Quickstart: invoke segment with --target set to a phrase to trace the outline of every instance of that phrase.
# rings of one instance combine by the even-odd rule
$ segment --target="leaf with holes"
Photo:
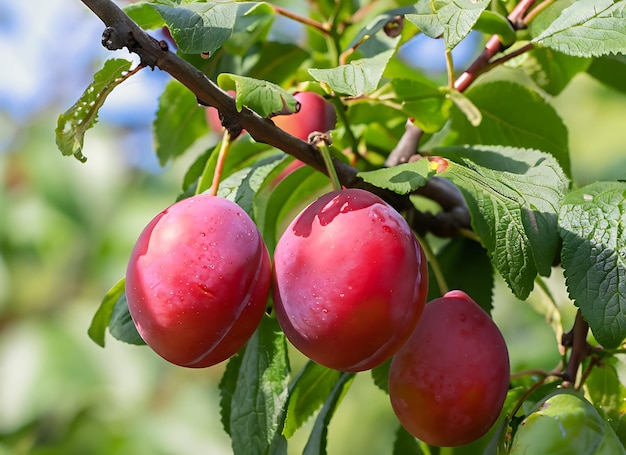
[[[97,123],[98,112],[104,103],[107,97],[124,79],[123,77],[130,68],[131,62],[123,59],[112,59],[105,62],[103,68],[94,75],[94,80],[84,92],[76,103],[64,113],[59,116],[56,129],[56,143],[62,154],[68,156],[72,155],[81,162],[88,160],[82,153],[85,132]]]

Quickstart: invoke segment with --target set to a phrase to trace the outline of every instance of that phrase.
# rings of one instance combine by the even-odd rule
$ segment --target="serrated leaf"
[[[436,174],[438,163],[429,161],[428,159],[421,159],[416,161],[402,164],[388,168],[383,168],[372,171],[360,172],[356,175],[361,178],[366,182],[381,188],[388,189],[399,194],[407,194],[426,184],[431,177]]]
[[[584,318],[588,322],[595,337],[605,347],[613,348],[618,346],[626,336],[626,182],[597,182],[567,194],[559,214],[559,228],[563,239],[562,260],[569,295],[580,309]]]
[[[263,117],[270,117],[279,113],[284,113],[288,112],[293,113],[297,111],[298,102],[294,96],[279,86],[270,82],[233,74],[223,73],[218,76],[218,85],[225,90],[235,90],[236,94],[236,105],[239,112],[244,106],[256,112]]]
[[[601,413],[606,421],[610,424],[622,443],[626,442],[626,387],[624,387],[624,375],[626,366],[620,357],[605,358],[600,365],[592,369],[590,374],[585,382],[585,388],[591,401],[594,405]]]
[[[407,19],[413,23],[429,36],[435,38],[443,34],[445,45],[448,50],[452,49],[466,37],[475,25],[482,13],[490,3],[490,0],[422,0],[417,4],[418,14],[407,14]]]
[[[390,49],[371,57],[353,60],[349,64],[327,69],[309,69],[309,73],[316,80],[327,84],[335,92],[352,96],[357,96],[371,93],[376,90],[381,79],[386,66],[396,50]]]
[[[406,14],[405,18],[419,28],[423,33],[431,38],[438,38],[444,34],[444,28],[439,20],[436,9],[433,6],[429,0],[419,0],[415,5],[415,13]]]
[[[231,142],[228,158],[224,164],[221,175],[222,179],[226,179],[237,170],[245,167],[249,167],[263,155],[272,149],[269,145],[253,141],[248,135],[237,138],[237,141]],[[220,141],[215,147],[209,150],[197,158],[188,170],[184,178],[183,187],[183,191],[191,187],[197,182],[196,187],[196,192],[201,193],[209,189],[212,183],[221,144]]]
[[[224,430],[229,436],[231,435],[230,424],[233,396],[237,387],[237,380],[241,366],[243,357],[241,350],[229,359],[219,384],[220,396],[220,417]]]
[[[286,438],[290,438],[314,412],[322,406],[336,384],[340,377],[341,372],[324,367],[309,360],[289,387],[289,396],[285,424],[283,430],[283,434]]]
[[[470,210],[472,227],[487,250],[492,263],[518,298],[524,300],[529,296],[537,273],[548,277],[559,243],[557,224],[557,212],[570,183],[554,158],[538,150],[488,146],[454,147],[435,149],[436,153],[454,160],[440,176],[449,178],[462,191]]]
[[[303,451],[303,455],[326,455],[326,449],[328,425],[338,405],[350,386],[354,379],[355,373],[347,373],[343,372],[328,397],[317,417],[310,435],[305,447]]]
[[[238,28],[238,21],[243,17],[250,14],[258,14],[265,15],[274,13],[270,5],[262,2],[195,2],[175,6],[161,5],[153,5],[166,22],[180,50],[185,53],[193,53],[197,54],[204,53],[211,55],[225,43]]]
[[[449,289],[463,289],[480,306],[490,315],[493,307],[492,299],[494,282],[494,271],[486,249],[476,242],[464,237],[458,237],[451,240],[437,252],[437,261]],[[443,292],[439,289],[437,281],[433,279],[429,284],[429,290],[428,301],[442,296]],[[459,273],[459,270],[464,270],[464,273]]]
[[[242,354],[241,365],[238,372],[236,387],[232,395],[230,414],[230,432],[232,439],[232,446],[234,454],[265,455],[282,429],[284,414],[283,409],[286,402],[289,377],[289,365],[285,338],[275,319],[264,317],[259,327],[247,344]]]
[[[72,155],[82,163],[88,159],[83,155],[82,150],[86,131],[96,124],[99,110],[104,103],[108,95],[124,80],[123,76],[130,68],[131,62],[123,59],[111,59],[106,61],[102,69],[95,73],[93,81],[73,106],[64,113],[59,116],[56,129],[56,143],[62,154],[68,156]]]
[[[105,340],[106,330],[109,325],[115,304],[124,295],[125,289],[125,279],[122,278],[107,292],[93,318],[87,333],[93,341],[102,347],[105,347]]]
[[[456,144],[500,145],[540,150],[549,153],[555,157],[567,175],[571,175],[567,129],[555,109],[534,90],[515,83],[504,81],[495,81],[476,85],[465,92],[466,97],[481,111],[482,121],[477,127],[472,126],[464,114],[453,109],[451,117],[451,127],[457,133]]]
[[[422,451],[416,438],[412,435],[400,424],[395,434],[395,438],[393,446],[393,450],[392,455],[424,455],[424,452]]]
[[[237,189],[235,194],[234,201],[245,210],[252,219],[255,219],[254,208],[254,199],[266,178],[285,158],[285,154],[280,153],[260,160],[253,165]]]
[[[154,139],[156,153],[162,166],[171,160],[183,154],[197,139],[208,131],[205,116],[205,109],[199,106],[195,95],[178,81],[172,80],[166,87],[160,98],[158,110],[153,126]]]
[[[626,52],[626,0],[579,0],[565,9],[557,19],[538,36],[531,41],[541,46],[548,47],[569,55],[581,57],[588,57],[622,53]]]
[[[613,56],[611,55],[598,58],[593,61],[587,70],[590,75],[602,83],[610,87],[623,93],[626,93],[626,55],[619,55]]]
[[[146,344],[139,334],[133,321],[130,314],[125,292],[116,302],[113,308],[109,325],[109,330],[112,336],[120,341],[131,344],[138,345],[144,345]]]
[[[379,366],[372,369],[371,374],[373,381],[376,386],[387,394],[389,392],[388,388],[388,384],[389,372],[392,358],[387,360],[387,361]]]

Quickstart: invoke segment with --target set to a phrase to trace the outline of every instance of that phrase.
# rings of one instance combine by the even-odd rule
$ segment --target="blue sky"
[[[107,58],[118,57],[134,59],[127,51],[112,53],[100,45],[103,23],[78,0],[48,0],[43,1],[9,1],[0,3],[0,57],[2,61],[0,72],[0,120],[15,125],[23,124],[43,110],[52,108],[62,112],[72,105],[91,81],[93,74]],[[139,162],[152,168],[157,161],[145,161],[152,147],[150,126],[156,110],[158,97],[169,77],[162,72],[145,69],[117,88],[107,100],[100,113],[100,121],[124,126],[128,129],[126,137],[132,144],[134,149],[141,149]],[[401,55],[429,69],[442,70],[445,66],[442,41],[420,37],[404,47]],[[475,49],[476,40],[469,39],[459,45],[455,52],[457,67],[462,67],[467,64],[465,57]],[[0,137],[0,150],[11,141]],[[12,129],[6,126],[0,128],[0,136]]]

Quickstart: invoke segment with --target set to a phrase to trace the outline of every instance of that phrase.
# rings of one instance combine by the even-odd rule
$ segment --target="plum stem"
[[[208,193],[213,196],[217,195],[220,180],[222,175],[227,154],[231,144],[229,131],[225,128],[223,135],[222,141],[221,142],[216,165],[213,175],[213,180],[210,188]]]
[[[318,149],[322,157],[333,186],[334,190],[342,190],[342,185],[335,168],[329,148],[330,139],[328,135],[324,133],[314,132],[309,135],[309,142]]]

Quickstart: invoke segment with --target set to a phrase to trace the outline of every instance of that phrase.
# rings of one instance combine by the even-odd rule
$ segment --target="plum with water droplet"
[[[251,218],[234,202],[215,196],[201,194],[179,201],[157,215],[142,231],[132,251],[126,273],[126,294],[130,313],[140,335],[155,352],[168,361],[181,366],[197,368],[210,366],[227,359],[239,350],[252,335],[262,319],[271,284],[271,265],[269,255],[260,233]]]
[[[323,195],[302,211],[287,228],[279,240],[274,255],[274,306],[279,324],[290,342],[307,357],[324,366],[343,371],[363,371],[380,365],[392,356],[406,341],[419,319],[426,300],[428,277],[427,265],[422,248],[406,221],[397,211],[373,193],[359,189],[344,189]]]
[[[468,444],[484,435],[492,426],[501,412],[509,385],[510,372],[508,351],[502,334],[489,315],[464,292],[455,290],[427,303],[417,326],[407,342],[394,357],[391,363],[389,375],[389,394],[392,406],[402,425],[417,438],[431,445],[448,447]]]

